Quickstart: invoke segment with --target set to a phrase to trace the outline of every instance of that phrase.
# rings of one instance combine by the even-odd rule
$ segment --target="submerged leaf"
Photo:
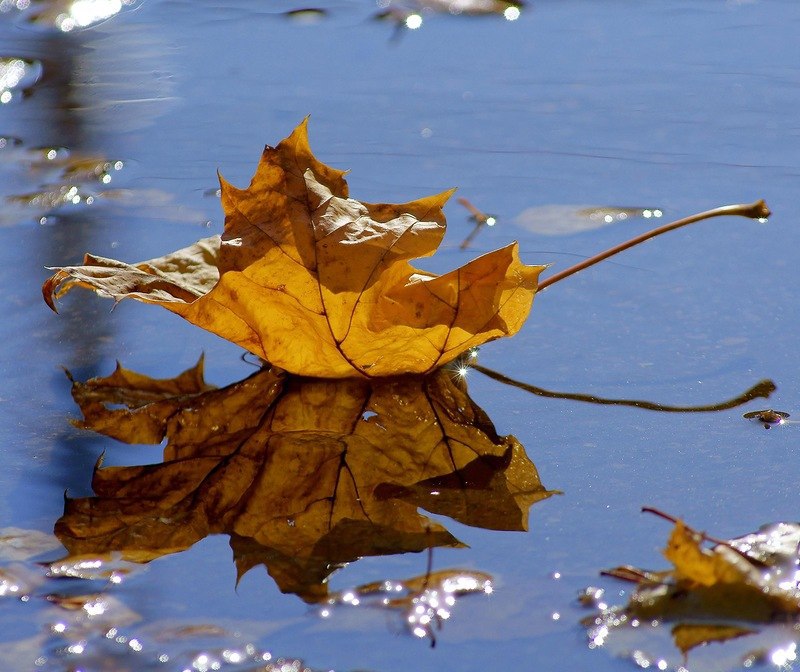
[[[228,533],[240,576],[263,563],[281,588],[314,602],[326,595],[325,579],[338,566],[362,556],[417,551],[436,546],[461,546],[445,528],[418,513],[419,505],[467,523],[495,529],[526,529],[528,507],[551,494],[542,487],[536,470],[514,437],[499,437],[488,418],[443,369],[427,377],[412,376],[375,380],[352,378],[339,381],[301,378],[267,368],[223,389],[208,389],[197,366],[172,381],[154,381],[120,368],[109,377],[74,384],[74,395],[84,414],[83,426],[134,443],[167,441],[163,464],[123,467],[97,467],[93,480],[94,498],[68,499],[55,532],[72,555],[116,552],[133,561],[145,561],[187,548],[209,534]]]
[[[451,191],[400,205],[363,203],[349,198],[343,172],[320,163],[310,151],[305,122],[275,148],[267,146],[250,186],[243,191],[221,179],[225,232],[167,256],[134,265],[87,255],[82,266],[60,268],[42,289],[49,306],[76,285],[119,300],[127,298],[158,304],[194,323],[240,345],[274,365],[293,373],[318,377],[380,376],[430,372],[472,347],[519,330],[529,312],[542,267],[520,264],[516,243],[483,256],[441,277],[413,268],[408,260],[433,254],[445,233],[443,207]]]

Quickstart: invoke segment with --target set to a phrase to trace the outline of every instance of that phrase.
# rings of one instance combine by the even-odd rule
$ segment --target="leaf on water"
[[[196,367],[173,381],[151,381],[120,368],[110,377],[75,384],[74,395],[84,414],[83,426],[134,443],[167,441],[163,464],[97,468],[92,482],[96,497],[67,500],[64,515],[56,525],[56,534],[72,554],[95,554],[116,551],[126,560],[145,561],[187,548],[210,533],[230,534],[239,576],[263,563],[281,589],[314,602],[327,594],[325,579],[337,566],[362,556],[417,551],[436,546],[461,546],[446,529],[417,512],[419,505],[468,523],[496,529],[526,529],[530,504],[552,494],[542,486],[535,468],[514,437],[499,437],[486,415],[451,378],[452,372],[442,369],[426,377],[333,380],[298,378],[265,367],[245,380],[221,389],[207,389]],[[431,488],[439,488],[442,505],[433,500]],[[170,386],[175,396],[162,394]]]
[[[521,227],[538,234],[554,236],[574,234],[633,219],[656,219],[663,216],[662,209],[651,207],[611,206],[551,205],[530,207],[515,217],[514,222]]]
[[[370,583],[331,594],[320,611],[321,616],[328,618],[334,616],[334,608],[340,605],[355,607],[369,607],[398,612],[402,615],[406,628],[417,637],[430,639],[433,646],[436,640],[436,633],[450,616],[457,599],[465,595],[479,593],[488,594],[492,593],[492,576],[475,570],[450,569],[437,571],[403,580],[387,580]]]
[[[756,631],[747,628],[731,625],[698,624],[678,624],[672,628],[671,633],[676,646],[684,655],[693,649],[713,642],[721,643],[754,634]]]
[[[127,297],[163,306],[193,323],[238,344],[272,364],[293,373],[318,377],[376,377],[431,371],[481,343],[517,332],[528,315],[543,266],[525,266],[519,261],[516,243],[481,257],[441,277],[413,268],[408,260],[433,254],[444,236],[445,221],[442,209],[451,191],[400,205],[363,203],[349,198],[344,173],[319,162],[311,153],[305,122],[275,148],[266,148],[250,186],[242,191],[221,179],[225,226],[223,237],[213,237],[167,256],[134,265],[87,255],[82,266],[60,268],[42,287],[49,306],[75,286],[87,288],[119,301]]]
[[[10,560],[15,561],[26,560],[40,554],[60,548],[61,544],[53,534],[36,530],[13,527],[0,528],[0,560]]]
[[[673,645],[681,654],[684,666],[689,652],[711,643],[730,647],[732,641],[741,639],[746,650],[738,650],[732,660],[758,659],[767,642],[779,653],[793,648],[796,632],[790,627],[787,641],[786,623],[796,623],[800,613],[800,524],[781,523],[765,526],[755,533],[728,541],[716,542],[677,519],[663,554],[673,565],[671,570],[658,572],[622,567],[604,573],[638,584],[625,607],[603,608],[600,614],[588,620],[590,647],[604,646],[617,651],[635,651],[650,664],[671,659],[673,653],[652,644],[651,640],[671,624],[670,632]],[[724,658],[721,653],[715,670],[733,669],[737,665],[719,662]],[[644,656],[643,650],[655,647],[661,650]],[[707,669],[702,663],[690,669]]]

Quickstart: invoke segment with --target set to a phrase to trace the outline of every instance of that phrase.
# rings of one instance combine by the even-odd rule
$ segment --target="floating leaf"
[[[62,544],[50,533],[45,533],[40,531],[13,527],[0,528],[0,560],[25,560],[40,554],[60,548]]]
[[[446,230],[442,208],[450,192],[399,205],[361,203],[349,198],[344,173],[320,163],[310,151],[305,122],[275,148],[267,147],[249,188],[241,191],[222,180],[222,202],[226,215],[224,236],[210,238],[167,256],[134,265],[87,255],[82,266],[61,268],[42,288],[48,305],[77,285],[117,299],[131,298],[163,306],[202,327],[240,345],[265,360],[293,373],[318,377],[379,376],[429,372],[484,342],[517,332],[528,315],[542,267],[520,264],[516,243],[483,256],[441,277],[413,268],[407,260],[433,254]]]
[[[796,624],[800,612],[800,524],[780,523],[763,527],[758,532],[728,541],[715,541],[677,520],[663,553],[673,565],[671,570],[659,572],[623,567],[605,573],[636,583],[636,589],[625,607],[603,608],[600,614],[588,620],[590,647],[609,646],[612,650],[634,652],[639,656],[638,664],[657,665],[660,659],[666,664],[674,655],[657,642],[668,626],[673,645],[680,653],[685,669],[732,670],[744,661],[755,662],[776,646],[770,656],[773,660],[789,655],[796,645],[796,631],[786,623]],[[705,667],[705,662],[690,666],[685,662],[688,655],[711,643],[733,651],[717,654],[715,667]]]
[[[85,416],[81,425],[133,443],[167,441],[162,464],[126,467],[98,467],[93,478],[94,498],[68,499],[55,531],[72,555],[118,552],[125,560],[144,561],[187,548],[210,533],[228,533],[240,576],[257,565],[264,564],[282,589],[314,602],[326,595],[325,578],[340,564],[367,555],[420,551],[431,546],[461,546],[445,528],[418,513],[419,506],[493,529],[526,529],[530,504],[552,494],[543,488],[535,468],[514,437],[499,437],[487,417],[443,369],[427,377],[331,380],[298,378],[267,368],[223,389],[207,389],[197,366],[171,381],[153,381],[120,368],[109,377],[74,384],[73,393]],[[438,506],[431,488],[444,493]]]

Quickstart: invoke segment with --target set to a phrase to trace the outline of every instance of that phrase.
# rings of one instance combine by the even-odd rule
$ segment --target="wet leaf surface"
[[[407,260],[433,254],[443,237],[446,223],[441,209],[451,192],[399,205],[361,203],[349,198],[343,172],[320,163],[310,151],[305,122],[275,148],[267,147],[249,189],[239,190],[222,179],[222,203],[226,214],[225,233],[161,258],[134,265],[87,255],[82,266],[60,268],[42,289],[48,305],[77,285],[120,300],[130,298],[163,306],[191,322],[240,345],[265,360],[292,373],[321,377],[378,376],[430,372],[480,343],[517,332],[528,315],[542,267],[520,264],[516,243],[487,254],[441,277],[414,269]]]
[[[671,570],[656,572],[625,566],[611,570],[605,574],[635,583],[635,588],[626,607],[614,607],[593,603],[602,610],[597,616],[586,619],[590,648],[605,647],[619,655],[632,658],[641,665],[656,665],[658,669],[733,670],[768,658],[779,665],[793,662],[797,639],[796,626],[800,608],[800,524],[780,523],[764,526],[757,532],[727,541],[717,541],[677,520],[663,553],[673,566]],[[695,652],[711,645],[725,647],[711,668],[702,654],[696,662],[692,657]],[[673,650],[666,644],[665,632],[669,632]],[[675,658],[675,648],[681,656]]]

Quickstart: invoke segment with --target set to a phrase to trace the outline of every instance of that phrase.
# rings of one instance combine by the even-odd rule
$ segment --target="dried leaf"
[[[679,624],[672,628],[672,634],[676,647],[685,655],[694,648],[714,642],[720,643],[754,634],[754,630],[736,626],[705,624]]]
[[[60,268],[42,289],[48,305],[77,285],[119,300],[130,298],[160,305],[202,327],[240,345],[265,360],[292,373],[318,377],[382,376],[430,372],[472,347],[519,330],[529,311],[542,267],[520,264],[516,243],[483,256],[441,277],[413,268],[408,260],[433,254],[446,230],[442,208],[451,191],[400,205],[363,203],[349,198],[344,173],[320,163],[310,151],[305,122],[275,148],[267,147],[249,188],[240,190],[221,179],[226,232],[167,256],[134,265],[87,255],[82,266]]]
[[[281,588],[313,601],[326,595],[325,579],[336,566],[362,556],[423,550],[435,546],[460,546],[460,541],[416,510],[432,486],[449,489],[444,510],[464,522],[499,529],[525,529],[530,504],[552,494],[543,488],[535,468],[513,437],[499,437],[486,416],[443,369],[427,377],[328,380],[299,378],[264,368],[242,382],[217,390],[207,390],[195,367],[173,381],[174,396],[161,396],[170,383],[150,380],[119,369],[111,377],[75,384],[74,394],[85,416],[82,425],[131,442],[158,442],[167,437],[163,463],[136,467],[97,467],[93,480],[94,498],[68,499],[55,531],[72,555],[118,551],[123,558],[142,561],[187,548],[208,534],[228,533],[240,575],[263,563]],[[478,514],[479,499],[500,501]]]
[[[603,608],[600,614],[588,621],[590,646],[609,646],[613,650],[635,652],[634,660],[643,667],[671,659],[671,654],[662,650],[655,655],[652,644],[666,627],[665,623],[672,623],[670,634],[675,648],[680,652],[683,669],[708,669],[700,665],[688,665],[685,660],[689,652],[712,642],[730,648],[735,640],[745,639],[743,644],[726,655],[727,660],[758,660],[765,642],[779,645],[773,658],[795,648],[796,629],[785,627],[787,623],[795,623],[800,615],[800,575],[797,570],[799,562],[800,524],[780,523],[763,527],[758,532],[725,542],[711,542],[707,536],[692,529],[678,519],[663,554],[674,564],[670,571],[656,572],[624,567],[606,573],[638,584],[626,607]],[[736,665],[718,663],[713,670],[733,669]]]

